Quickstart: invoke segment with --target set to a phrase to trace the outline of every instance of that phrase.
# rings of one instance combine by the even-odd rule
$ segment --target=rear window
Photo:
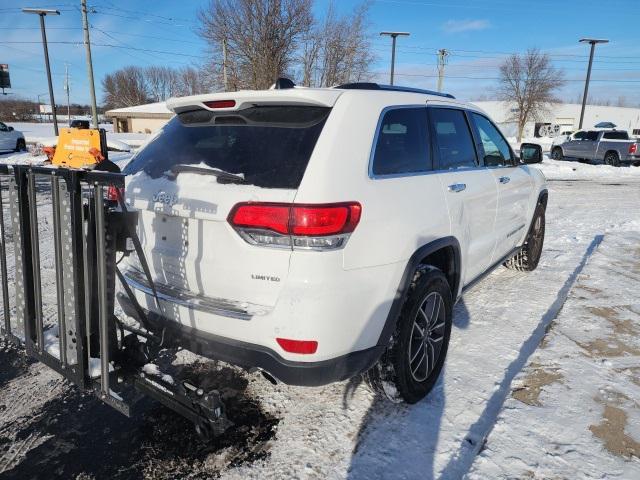
[[[619,131],[621,132],[615,131],[617,132],[606,132],[603,134],[603,138],[606,139],[610,139],[627,140],[629,139],[628,134],[629,133],[625,132]]]
[[[299,187],[311,155],[330,110],[325,107],[295,106],[256,106],[232,112],[216,112],[202,109],[180,113],[167,123],[156,137],[135,155],[123,173],[132,174],[143,171],[153,178],[160,177],[177,165],[190,165],[208,167],[243,176],[246,183],[267,188],[285,188],[290,189]]]

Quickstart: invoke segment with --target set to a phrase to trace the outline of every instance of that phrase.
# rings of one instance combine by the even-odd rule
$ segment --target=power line
[[[521,54],[524,52],[512,51],[506,51],[472,50],[455,48],[457,49],[448,49],[452,52],[475,53],[494,55],[506,55]],[[580,59],[588,60],[589,56],[584,54],[554,53],[548,50],[540,50],[540,52],[552,57],[574,57]],[[400,50],[407,51],[407,49],[424,50],[433,53],[437,52],[438,48],[424,45],[410,44],[404,44]],[[599,55],[600,58],[623,59],[632,59],[640,61],[640,54],[633,56],[607,55]],[[382,42],[372,42],[382,45]]]
[[[182,27],[182,28],[186,27],[191,28],[191,27],[168,21],[150,20],[144,20],[139,17],[135,17],[127,15],[122,15],[118,14],[96,10],[93,13],[101,15],[111,16],[116,17],[145,22],[148,23],[153,23],[170,26],[177,27]],[[194,24],[196,23],[190,22]]]
[[[103,30],[91,24],[92,29],[109,38],[119,43],[128,49],[135,48],[119,40]],[[129,56],[137,60],[146,62],[150,60],[138,56],[128,51],[124,52]],[[144,53],[152,58],[157,59],[161,58],[156,55],[151,53],[143,52]]]
[[[477,80],[501,80],[500,77],[457,76],[447,76],[447,78]],[[638,80],[603,79],[591,79],[591,82],[627,83],[640,83],[640,79]],[[395,75],[402,76],[433,78],[437,78],[438,74],[428,74],[406,73],[395,73]],[[385,75],[389,72],[381,71],[376,72],[365,72],[372,75]],[[583,83],[585,79],[565,79],[565,81],[572,82],[578,82]]]
[[[143,52],[157,53],[162,54],[181,56],[196,58],[201,58],[204,56],[200,55],[189,54],[178,52],[174,52],[161,50],[147,49],[136,47],[108,44],[104,44],[92,43],[93,46],[102,47],[118,48],[120,49],[125,48]],[[40,43],[35,41],[0,41],[0,44],[35,44]],[[51,41],[50,44],[80,45],[84,42],[81,41]]]
[[[132,13],[134,14],[148,16],[170,21],[180,21],[190,23],[197,23],[191,19],[185,19],[173,17],[169,17],[155,14],[144,11],[133,10],[125,9],[117,7],[112,2],[108,2],[110,10],[114,10],[127,13]]]

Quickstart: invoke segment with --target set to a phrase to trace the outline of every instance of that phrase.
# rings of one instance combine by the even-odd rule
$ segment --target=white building
[[[152,133],[158,130],[168,122],[174,114],[166,106],[165,102],[160,102],[148,104],[109,110],[105,112],[105,116],[113,121],[113,131],[116,133]]]
[[[597,124],[603,122],[612,122],[619,130],[627,130],[630,134],[640,136],[640,108],[587,105],[583,123],[583,129],[593,128]],[[581,108],[581,104],[553,104],[549,108],[547,113],[540,118],[526,123],[522,138],[540,137],[540,127],[550,126],[552,131],[574,131],[578,129]],[[473,103],[487,112],[492,119],[496,122],[506,136],[514,138],[517,134],[517,123],[512,120],[515,111],[508,103],[500,101],[478,101]]]

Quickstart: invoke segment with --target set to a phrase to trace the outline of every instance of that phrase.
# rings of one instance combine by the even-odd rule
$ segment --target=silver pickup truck
[[[626,131],[614,130],[582,130],[575,133],[562,142],[552,146],[551,157],[556,160],[561,160],[565,158],[577,159],[617,166],[624,164],[640,164],[640,143],[636,140],[631,139]]]

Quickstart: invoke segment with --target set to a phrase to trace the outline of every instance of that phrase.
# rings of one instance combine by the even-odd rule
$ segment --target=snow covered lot
[[[452,341],[446,366],[438,386],[426,400],[414,406],[396,406],[374,395],[357,379],[320,388],[275,387],[262,378],[209,362],[195,367],[194,375],[208,375],[212,383],[224,385],[230,416],[237,424],[223,437],[206,446],[199,444],[188,423],[162,407],[146,403],[136,417],[128,419],[64,383],[57,374],[9,346],[0,347],[0,474],[4,478],[206,478],[219,475],[223,478],[477,478],[640,478],[640,302],[640,168],[616,168],[545,160],[541,167],[551,180],[545,248],[538,271],[528,274],[499,269],[465,295],[455,308]]]

